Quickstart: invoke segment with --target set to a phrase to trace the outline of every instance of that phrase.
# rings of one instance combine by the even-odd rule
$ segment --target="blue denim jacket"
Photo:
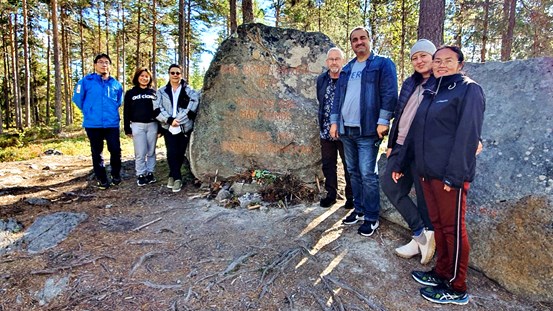
[[[391,59],[371,53],[366,66],[362,73],[361,83],[363,88],[360,95],[361,127],[361,136],[377,136],[376,130],[377,124],[389,125],[398,100],[398,90],[397,77],[395,65]],[[337,84],[335,96],[330,119],[332,124],[338,124],[339,134],[344,134],[344,127],[341,112],[347,90],[347,87],[352,67],[357,58],[353,58],[342,70]]]

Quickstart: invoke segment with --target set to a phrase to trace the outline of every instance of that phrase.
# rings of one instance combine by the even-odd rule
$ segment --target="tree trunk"
[[[486,52],[487,52],[486,48],[488,36],[489,11],[490,1],[491,0],[485,0],[483,5],[484,5],[483,27],[482,32],[482,42],[480,60],[482,63],[486,61]]]
[[[230,23],[230,34],[235,33],[237,29],[237,23],[236,4],[236,0],[229,0],[230,10],[230,17],[229,15]],[[276,27],[278,27],[278,20],[277,18],[277,23]]]
[[[122,49],[121,47],[122,53],[122,66],[121,70],[122,76],[122,81],[123,91],[125,91],[126,71],[126,40],[127,34],[126,36],[125,17],[125,13],[124,0],[121,0],[120,4],[121,4],[122,15],[121,19],[122,25]]]
[[[86,73],[85,72],[85,67],[84,46],[84,39],[83,28],[84,24],[83,17],[83,7],[79,7],[79,26],[80,44],[80,48],[81,68],[81,76],[84,77]]]
[[[4,71],[6,73],[3,80],[4,82],[4,108],[5,114],[4,123],[6,126],[6,128],[10,128],[11,121],[12,121],[10,113],[10,90],[12,89],[9,77],[12,77],[10,59],[11,55],[11,43],[9,46],[7,42],[11,42],[11,31],[8,24],[2,25],[3,29],[5,26],[5,31],[3,31],[3,39],[2,43],[3,47]],[[9,13],[5,15],[7,15],[6,19],[10,19]]]
[[[185,67],[184,75],[186,80],[189,81],[190,68],[191,50],[192,35],[191,30],[191,1],[189,0],[187,3],[187,8],[186,29],[186,54],[185,63],[183,64]]]
[[[186,53],[185,48],[185,19],[184,15],[185,5],[185,0],[179,0],[178,26],[178,48],[177,46],[178,51],[177,54],[178,58],[177,63],[181,65],[185,63],[185,57]]]
[[[418,39],[427,39],[433,42],[437,47],[443,44],[444,25],[445,15],[445,0],[421,0],[420,4],[418,35],[417,33]]]
[[[24,67],[24,88],[25,92],[24,96],[25,118],[25,127],[31,127],[31,97],[30,90],[31,86],[30,79],[31,74],[30,69],[29,52],[28,35],[29,37],[28,24],[27,0],[22,0],[23,24],[23,45]]]
[[[406,37],[405,39],[406,29],[406,18],[408,13],[406,9],[405,2],[405,0],[402,0],[402,6],[401,25],[401,29],[402,29],[401,33],[400,64],[400,81],[404,81],[405,67],[405,56],[404,58],[405,45]]]
[[[54,64],[55,78],[55,109],[56,125],[55,132],[57,133],[61,132],[62,128],[62,110],[61,87],[61,73],[59,51],[60,49],[59,42],[58,25],[57,0],[51,0],[52,23],[53,35]]]
[[[11,53],[12,59],[13,89],[15,118],[16,128],[22,129],[21,114],[20,90],[19,79],[19,73],[17,51],[16,47],[17,37],[17,27],[16,29],[17,21],[17,15],[14,14],[14,20],[12,23],[11,16],[8,20],[8,25],[10,34],[11,42]]]
[[[106,44],[106,54],[110,55],[109,54],[109,12],[110,10],[108,1],[104,0],[104,7],[105,25]]]
[[[244,24],[251,23],[255,22],[254,21],[253,6],[252,0],[242,0],[242,4],[243,22]]]
[[[157,42],[157,19],[156,0],[152,0],[152,54],[152,63],[151,68],[153,84],[154,88],[156,86],[155,84],[157,73],[156,62]]]
[[[46,71],[47,69],[46,80],[47,78],[46,85],[46,108],[45,106],[46,112],[46,125],[50,125],[50,97],[51,79],[50,70],[51,40],[51,35],[50,37],[51,29],[51,23],[50,16],[48,16],[48,21],[47,44],[47,51],[46,56],[47,66]],[[83,64],[81,67],[84,67],[84,61]],[[81,50],[81,56],[82,54],[82,48]],[[84,68],[83,71],[84,73]]]
[[[135,68],[138,68],[140,65],[140,35],[141,31],[140,26],[142,21],[141,20],[141,6],[142,5],[138,4],[137,23],[137,32],[136,45],[135,64]]]
[[[66,8],[62,8],[61,19],[61,31],[62,29],[61,38],[62,49],[63,77],[63,96],[65,103],[65,125],[72,125],[71,101],[69,93],[69,74],[70,72],[69,67],[68,48],[69,44],[68,31],[66,30],[67,20],[67,15]]]
[[[503,9],[503,26],[504,32],[502,33],[501,56],[501,61],[507,61],[511,59],[511,55],[513,35],[514,28],[515,24],[515,20],[516,0],[504,0]]]
[[[97,33],[96,33],[98,37],[98,52],[94,54],[97,54],[102,53],[101,35],[101,19],[100,2],[96,3],[97,13]]]

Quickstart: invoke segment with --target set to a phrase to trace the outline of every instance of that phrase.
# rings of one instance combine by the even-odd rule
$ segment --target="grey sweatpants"
[[[136,176],[143,175],[154,172],[156,164],[156,155],[155,151],[158,131],[158,126],[157,122],[144,123],[134,122],[131,125],[135,155],[135,164]]]

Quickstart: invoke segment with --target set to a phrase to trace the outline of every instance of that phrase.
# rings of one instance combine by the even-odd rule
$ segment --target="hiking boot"
[[[402,246],[395,249],[395,254],[399,256],[400,257],[408,259],[413,257],[419,254],[419,245],[414,239],[410,239],[412,240],[407,244]]]
[[[173,177],[169,177],[167,181],[167,188],[168,188],[172,189],[174,185],[174,179]]]
[[[354,210],[348,216],[342,220],[342,224],[348,225],[357,223],[359,220],[363,220],[364,219],[364,215],[363,213],[359,213]]]
[[[435,252],[435,245],[434,232],[425,229],[419,236],[414,236],[413,238],[416,242],[420,251],[421,255],[421,264],[428,264],[431,260]]]
[[[152,172],[148,172],[150,173],[147,173],[146,178],[147,183],[150,184],[155,183],[157,181]]]
[[[320,200],[320,206],[326,208],[330,207],[336,203],[336,199],[330,198],[328,197],[326,197]]]
[[[376,230],[379,226],[379,222],[378,220],[376,221],[364,221],[364,223],[359,227],[358,232],[359,234],[363,236],[368,237],[372,236]]]
[[[352,209],[354,208],[354,204],[353,199],[347,199],[345,203],[345,205],[343,205],[343,208],[348,209]]]
[[[445,284],[444,280],[438,276],[436,274],[433,269],[432,270],[427,272],[425,271],[412,271],[412,273],[411,274],[414,280],[423,285],[430,286],[437,286]]]
[[[137,185],[140,186],[144,186],[148,184],[147,179],[145,175],[139,175],[137,179]]]
[[[182,186],[182,181],[180,180],[175,180],[172,188],[172,192],[179,192],[181,190]]]
[[[120,183],[121,185],[122,179],[119,177],[114,177],[112,176],[111,184],[115,186],[119,185]]]
[[[465,292],[459,292],[454,290],[447,286],[434,287],[430,286],[431,287],[424,287],[420,289],[420,294],[426,299],[432,302],[440,304],[447,304],[466,305],[469,300],[469,295]]]
[[[110,187],[110,183],[108,181],[102,182],[103,181],[98,181],[97,186],[100,190],[105,190],[109,188]]]

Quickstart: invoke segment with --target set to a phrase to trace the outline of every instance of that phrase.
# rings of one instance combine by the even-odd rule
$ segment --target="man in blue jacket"
[[[111,176],[111,184],[118,185],[121,181],[121,151],[119,134],[120,118],[118,110],[122,103],[122,86],[116,79],[110,76],[110,70],[111,60],[107,54],[98,54],[94,60],[94,65],[95,73],[88,74],[80,80],[75,87],[73,97],[73,101],[82,112],[83,116],[83,124],[90,142],[94,172],[100,189],[107,189],[110,185],[104,165],[102,154],[105,139],[110,154]]]
[[[356,57],[343,68],[338,81],[330,118],[331,124],[330,134],[334,138],[340,138],[344,146],[347,168],[350,175],[354,199],[354,209],[342,222],[347,225],[357,223],[360,219],[365,221],[358,229],[358,233],[364,236],[371,236],[379,225],[378,221],[380,206],[379,184],[376,163],[379,146],[383,136],[387,134],[389,123],[397,103],[398,89],[395,65],[391,59],[384,57],[378,56],[371,52],[369,32],[363,27],[356,27],[350,34],[350,43]]]

